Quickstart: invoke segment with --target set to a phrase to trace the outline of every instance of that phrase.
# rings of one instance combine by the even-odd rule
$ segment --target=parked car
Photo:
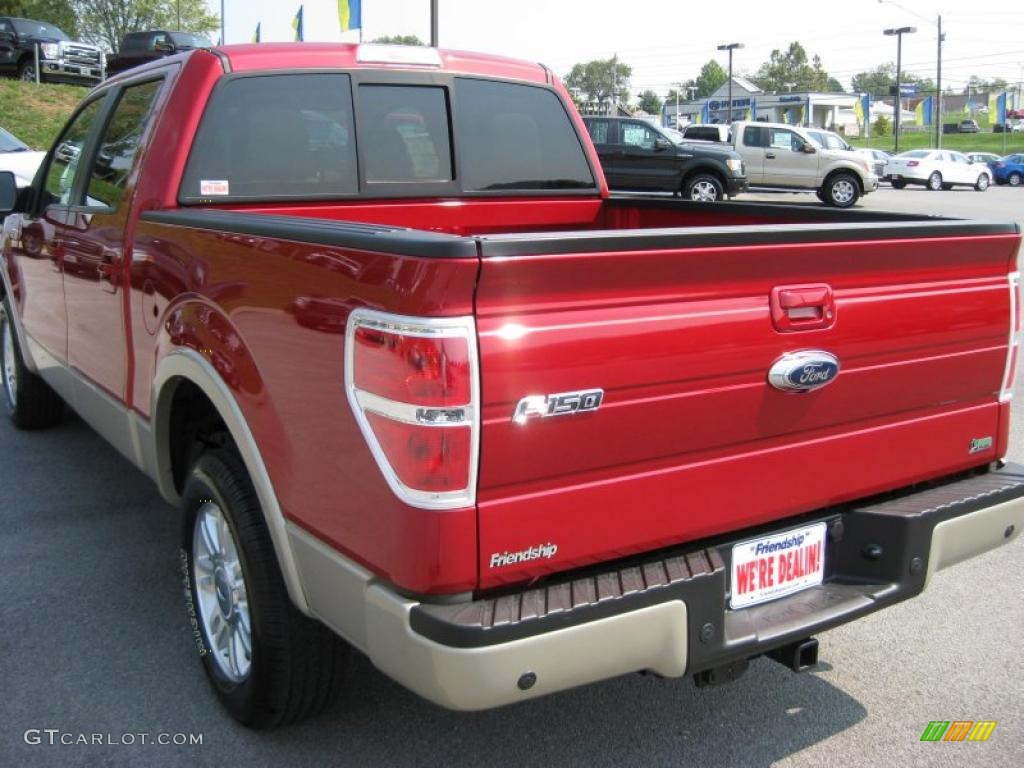
[[[0,74],[17,77],[23,80],[32,81],[36,79],[35,51],[38,44],[39,52],[39,76],[41,81],[93,86],[103,79],[104,62],[101,50],[95,45],[72,40],[61,29],[49,23],[21,18],[0,16]]]
[[[26,144],[4,129],[0,127],[0,171],[9,171],[14,172],[18,188],[23,188],[30,185],[42,160],[45,156],[46,152],[34,151]]]
[[[692,141],[702,141],[722,143],[730,143],[730,126],[722,124],[689,124],[682,131],[684,139]]]
[[[210,48],[213,44],[208,38],[190,33],[175,31],[152,30],[129,33],[123,37],[117,53],[107,54],[107,74],[112,75],[133,67],[178,53],[199,48]]]
[[[857,153],[867,158],[871,164],[873,172],[878,179],[882,180],[886,174],[885,168],[890,156],[887,152],[879,149],[867,148],[858,148],[853,150]]]
[[[972,163],[964,154],[947,150],[931,150],[919,149],[906,151],[889,159],[886,169],[886,175],[895,189],[902,189],[909,184],[922,185],[933,191],[951,189],[955,186],[971,186],[980,191],[986,191],[993,178],[993,173],[985,163]]]
[[[958,124],[958,133],[975,133],[979,132],[979,125],[974,119],[963,119]]]
[[[731,144],[744,160],[750,188],[794,192],[800,191],[815,192],[820,200],[827,205],[843,208],[852,207],[860,197],[877,189],[878,179],[868,158],[853,151],[827,148],[828,140],[823,138],[825,146],[819,146],[804,127],[785,124],[742,121],[731,125]]]
[[[0,171],[0,290],[0,409],[18,429],[54,427],[71,407],[152,480],[181,517],[179,543],[161,542],[180,559],[184,601],[181,634],[226,710],[248,727],[267,728],[314,715],[354,683],[343,673],[350,648],[418,695],[452,709],[480,711],[643,670],[708,685],[731,681],[763,654],[798,672],[817,664],[817,634],[921,594],[937,571],[1016,540],[1024,528],[1024,467],[1006,463],[1020,324],[1017,223],[745,203],[709,207],[675,199],[610,197],[595,150],[566,90],[545,66],[501,57],[363,45],[233,45],[152,63],[143,79],[124,73],[92,91],[61,132],[28,193],[17,194],[11,173]],[[127,514],[117,542],[86,534],[87,514],[76,523],[75,545],[112,559],[142,533]],[[796,133],[759,136],[739,127],[751,146],[839,163]],[[947,579],[979,579],[971,598],[984,601],[986,581],[1018,579],[1012,564],[992,558]],[[145,603],[150,585],[126,569],[121,583],[100,585],[120,607]],[[776,708],[788,695],[759,675],[744,694],[753,708],[767,696]],[[57,611],[53,631],[73,654],[77,612]],[[378,730],[397,714],[380,702],[349,724]],[[310,112],[339,126],[316,140],[302,128]],[[64,483],[77,456],[54,450],[53,474]],[[916,632],[906,631],[891,660],[920,650]],[[105,616],[111,638],[126,638],[122,609]],[[196,691],[185,681],[164,695],[187,707]],[[66,539],[65,514],[32,521]],[[33,491],[4,482],[5,505]],[[858,186],[857,170],[831,169]]]
[[[999,159],[990,165],[995,181],[999,184],[1008,184],[1015,187],[1020,186],[1024,183],[1024,153],[1015,153]]]
[[[968,160],[972,163],[983,163],[990,166],[1001,159],[1000,156],[994,153],[982,152],[973,152],[969,153],[965,153]]]
[[[674,141],[665,130],[640,119],[597,116],[585,116],[583,120],[597,151],[609,187],[614,190],[629,190],[670,192],[695,201],[714,202],[746,191],[747,185],[742,158],[727,146],[713,146],[704,142]]]

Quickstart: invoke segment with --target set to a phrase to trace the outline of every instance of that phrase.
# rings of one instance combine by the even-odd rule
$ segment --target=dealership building
[[[729,114],[729,83],[724,84],[708,98],[694,101],[679,102],[677,115],[675,101],[667,101],[662,108],[662,125],[671,126],[692,123],[729,123],[736,120],[755,120],[827,128],[850,126],[856,128],[854,107],[859,95],[842,93],[804,92],[772,93],[764,92],[744,77],[732,77],[732,115]]]

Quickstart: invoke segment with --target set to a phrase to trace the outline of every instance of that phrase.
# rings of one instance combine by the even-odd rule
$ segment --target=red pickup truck
[[[1016,224],[788,206],[609,197],[595,152],[563,86],[543,65],[425,48],[291,44],[228,47],[173,56],[115,77],[93,91],[69,121],[30,188],[14,198],[13,180],[0,175],[3,234],[3,400],[16,426],[37,429],[60,421],[67,404],[157,483],[163,496],[182,510],[182,569],[194,642],[214,688],[233,715],[253,728],[277,725],[321,710],[340,687],[346,649],[357,648],[389,676],[434,702],[459,710],[493,707],[638,670],[715,684],[735,677],[757,656],[768,655],[800,671],[816,661],[815,634],[921,593],[934,571],[1013,540],[1024,523],[1024,467],[1005,464],[1020,325],[1017,260],[1021,234]]]

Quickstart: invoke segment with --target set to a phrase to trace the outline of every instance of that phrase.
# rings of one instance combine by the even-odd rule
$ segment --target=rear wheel
[[[942,176],[937,170],[928,177],[927,184],[927,189],[934,191],[940,191],[943,187]]]
[[[220,701],[239,722],[253,728],[268,728],[303,719],[324,710],[340,692],[348,647],[324,626],[302,615],[290,601],[254,488],[238,456],[229,448],[215,448],[200,456],[189,474],[183,494],[183,562],[188,577],[186,596],[193,634],[205,670]]]
[[[1008,177],[1007,181],[1010,186],[1020,186],[1024,182],[1024,178],[1021,174],[1017,172],[1012,172]]]
[[[724,198],[724,186],[714,175],[703,173],[689,177],[684,183],[682,193],[684,198],[692,201],[707,202],[718,202]]]
[[[826,183],[824,191],[826,204],[841,208],[848,208],[855,204],[860,195],[860,188],[855,178],[849,174],[840,173],[831,177]]]
[[[64,403],[56,393],[38,376],[26,368],[14,328],[14,320],[6,298],[0,307],[0,372],[3,406],[14,425],[22,429],[39,429],[52,426],[60,422],[64,414]]]
[[[988,175],[982,172],[979,176],[975,184],[975,189],[979,191],[985,191],[989,187],[990,181]]]
[[[907,186],[907,182],[901,179],[899,180],[892,180],[891,183],[892,187],[896,189],[903,189]]]

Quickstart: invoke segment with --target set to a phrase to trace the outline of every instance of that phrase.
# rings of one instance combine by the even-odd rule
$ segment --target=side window
[[[788,129],[769,128],[769,147],[777,149],[790,150],[802,143],[797,135]]]
[[[93,101],[81,110],[66,129],[54,150],[47,173],[44,191],[44,205],[54,204],[69,205],[74,181],[80,157],[87,139],[100,111],[103,97]]]
[[[439,87],[364,85],[359,90],[361,110],[360,141],[366,168],[366,181],[373,182],[452,181],[453,174],[447,100],[445,90]]]
[[[0,33],[13,34],[13,30],[9,23],[5,20],[0,20]]]
[[[609,125],[608,121],[600,121],[595,120],[585,123],[592,140],[596,144],[608,144]]]
[[[124,194],[126,182],[141,140],[151,117],[154,103],[163,81],[157,80],[125,88],[105,129],[91,171],[88,187],[86,204],[92,206],[105,206],[113,209],[117,208]]]
[[[278,199],[292,197],[331,197],[355,193],[358,189],[350,80],[348,74],[298,74],[241,76],[224,81],[212,94],[195,138],[179,194],[183,202],[211,202],[229,199]]]
[[[169,46],[171,41],[166,34],[162,33],[154,34],[149,42],[148,48],[152,51],[157,50],[159,45]]]
[[[756,126],[748,126],[744,128],[743,141],[744,146],[755,147],[759,147],[763,146],[763,138],[762,134],[764,128]]]
[[[631,122],[625,122],[620,125],[620,129],[622,136],[620,143],[648,150],[654,149],[655,145],[655,133],[642,124]]]

